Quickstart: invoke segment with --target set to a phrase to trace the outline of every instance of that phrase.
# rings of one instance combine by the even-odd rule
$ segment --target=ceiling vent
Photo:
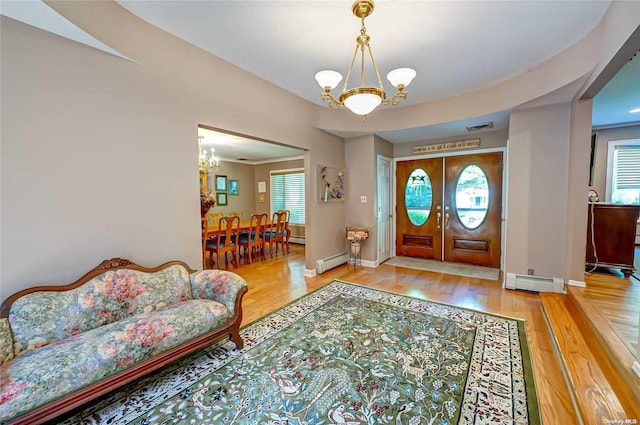
[[[493,128],[493,122],[487,122],[483,123],[471,126],[467,126],[466,128],[468,132],[471,132],[480,130]]]

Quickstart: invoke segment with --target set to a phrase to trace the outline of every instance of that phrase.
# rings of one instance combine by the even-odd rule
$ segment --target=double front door
[[[479,265],[496,268],[500,267],[501,243],[502,170],[502,152],[456,156],[403,161],[397,163],[397,173],[396,254]]]

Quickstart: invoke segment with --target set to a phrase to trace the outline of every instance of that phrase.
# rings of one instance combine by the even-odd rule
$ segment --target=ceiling
[[[408,97],[399,107],[458,95],[506,81],[544,62],[572,45],[589,33],[602,20],[610,1],[442,1],[378,0],[373,13],[365,21],[372,49],[387,91],[391,92],[392,86],[384,78],[387,72],[398,67],[412,67],[418,72],[408,89]],[[224,1],[118,0],[119,4],[142,19],[177,36],[310,102],[322,105],[321,90],[313,77],[321,69],[335,69],[345,76],[352,57],[361,22],[351,12],[351,0],[293,1]],[[593,123],[596,127],[640,121],[640,114],[629,115],[629,109],[640,105],[640,58],[628,63],[594,99]],[[111,49],[79,30],[40,1],[17,2],[3,0],[0,4],[2,14],[105,50]],[[468,126],[491,121],[494,129],[507,129],[509,109],[489,115],[425,127],[376,133],[393,144],[465,134]],[[253,150],[231,151],[226,149],[241,142],[237,135],[233,135],[234,143],[216,145],[216,153],[222,158],[238,159],[243,156],[249,162],[264,161],[275,155],[290,157],[301,152],[271,145],[261,148],[252,141]],[[349,88],[358,83],[351,77]]]

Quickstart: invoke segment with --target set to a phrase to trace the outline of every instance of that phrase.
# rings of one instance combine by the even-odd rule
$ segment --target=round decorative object
[[[368,17],[373,11],[375,6],[374,2],[371,0],[360,0],[353,3],[352,8],[352,13],[357,17],[361,19]]]

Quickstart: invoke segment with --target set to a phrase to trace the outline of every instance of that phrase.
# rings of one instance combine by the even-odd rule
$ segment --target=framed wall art
[[[225,192],[217,192],[216,195],[216,205],[219,206],[226,206],[228,203],[227,197],[227,193]]]
[[[226,192],[227,190],[227,176],[225,175],[216,175],[215,178],[215,190],[218,191],[222,191]]]
[[[229,180],[229,195],[237,196],[239,194],[238,191],[238,180]]]

